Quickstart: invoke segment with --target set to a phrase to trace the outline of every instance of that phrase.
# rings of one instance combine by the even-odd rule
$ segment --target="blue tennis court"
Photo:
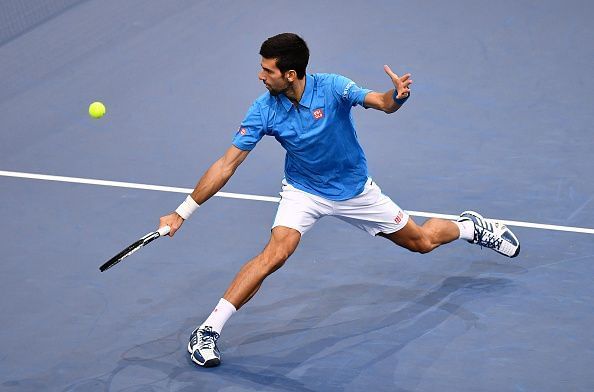
[[[152,1],[3,1],[0,5],[0,205],[2,249],[0,268],[0,390],[7,391],[588,391],[594,390],[594,284],[594,155],[593,3],[586,1],[320,2]],[[382,68],[386,63],[399,73],[410,72],[414,81],[410,101],[395,115],[355,107],[353,114],[374,181],[418,222],[436,214],[452,216],[469,209],[508,222],[522,242],[522,253],[513,260],[458,240],[427,255],[414,254],[331,218],[323,219],[303,238],[295,254],[264,283],[259,293],[229,320],[219,342],[222,366],[206,370],[191,363],[186,348],[189,333],[210,313],[238,269],[265,246],[276,211],[283,173],[284,151],[274,139],[264,137],[223,190],[226,194],[210,199],[173,239],[160,239],[103,274],[97,267],[127,244],[157,227],[159,217],[175,209],[205,170],[225,151],[251,103],[265,91],[257,77],[260,67],[259,45],[268,37],[286,31],[302,35],[312,51],[308,72],[338,72],[373,90],[384,91],[392,87]],[[86,111],[91,101],[104,101],[108,114],[94,121]]]

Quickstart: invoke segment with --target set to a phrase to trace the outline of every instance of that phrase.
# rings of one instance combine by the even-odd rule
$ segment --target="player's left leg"
[[[416,225],[410,218],[404,227],[396,231],[389,233],[381,232],[377,234],[405,248],[415,252],[427,253],[441,245],[457,239],[464,239],[471,243],[491,249],[507,257],[514,258],[520,253],[520,242],[513,232],[502,223],[498,221],[484,218],[478,213],[471,211],[465,211],[456,222],[434,218],[429,219],[421,226]]]
[[[408,221],[403,228],[391,233],[385,233],[381,232],[376,234],[388,239],[394,243],[407,249],[414,252],[427,253],[441,245],[448,243],[460,238],[460,227],[455,223],[444,219],[432,218],[428,220],[421,226],[417,225],[410,216]]]
[[[474,231],[473,222],[454,222],[446,220],[433,218],[428,220],[421,226],[417,225],[410,216],[388,197],[382,193],[378,185],[369,179],[361,193],[352,199],[334,203],[334,216],[356,226],[374,236],[382,236],[401,246],[414,252],[427,253],[439,246],[450,242],[461,237],[468,240],[473,238]]]
[[[474,244],[491,249],[508,257],[516,257],[520,250],[520,242],[510,229],[502,223],[495,220],[483,218],[480,214],[472,211],[466,211],[462,213],[457,221],[452,221],[435,218],[428,219],[423,225],[417,225],[410,216],[388,197],[382,193],[378,185],[370,179],[366,183],[363,192],[349,200],[333,203],[333,215],[375,236],[382,236],[401,246],[414,252],[427,253],[441,245],[448,243],[456,239],[462,239]]]

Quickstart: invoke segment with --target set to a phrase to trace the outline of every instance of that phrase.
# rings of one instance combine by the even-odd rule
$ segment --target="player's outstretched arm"
[[[245,159],[249,153],[234,146],[231,146],[222,157],[212,164],[198,182],[194,190],[189,196],[191,200],[187,200],[175,211],[167,215],[160,218],[159,228],[167,225],[171,227],[169,235],[173,236],[183,223],[185,219],[180,214],[184,215],[184,211],[186,211],[193,206],[195,207],[205,202],[221,189],[231,177],[239,166]],[[190,217],[187,214],[185,218]]]
[[[371,92],[366,95],[364,102],[365,107],[383,111],[386,113],[392,113],[398,110],[403,104],[410,94],[410,86],[412,83],[411,74],[408,73],[400,77],[392,71],[388,65],[384,65],[384,70],[391,80],[395,88],[387,91],[385,93]]]

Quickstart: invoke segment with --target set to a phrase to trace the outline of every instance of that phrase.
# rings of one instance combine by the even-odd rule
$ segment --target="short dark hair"
[[[304,78],[309,58],[309,50],[305,41],[295,33],[282,33],[269,38],[262,43],[259,54],[266,59],[276,59],[276,65],[282,73],[291,70],[295,70],[299,79]]]

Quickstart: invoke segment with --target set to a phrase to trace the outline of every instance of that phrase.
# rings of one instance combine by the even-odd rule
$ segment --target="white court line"
[[[185,194],[191,193],[194,189],[188,188],[173,187],[145,184],[113,181],[59,176],[19,172],[3,171],[0,170],[0,176],[33,179],[51,181],[74,183],[95,185],[135,189],[152,190],[164,192],[182,193]],[[243,194],[222,192],[219,192],[214,195],[220,197],[276,202],[280,202],[280,198],[247,194]]]
[[[188,188],[173,187],[154,185],[114,181],[81,178],[38,174],[21,172],[3,171],[0,170],[0,176],[41,180],[94,185],[160,191],[186,194],[191,193],[194,189]],[[505,224],[511,226],[550,230],[572,232],[579,233],[594,234],[594,229],[587,228],[553,225],[507,220],[500,220]],[[274,202],[278,203],[281,198],[275,197],[223,192],[218,192],[214,196],[229,198]],[[459,217],[456,215],[452,215],[415,211],[407,211],[410,215],[422,217],[433,217],[454,220]]]

